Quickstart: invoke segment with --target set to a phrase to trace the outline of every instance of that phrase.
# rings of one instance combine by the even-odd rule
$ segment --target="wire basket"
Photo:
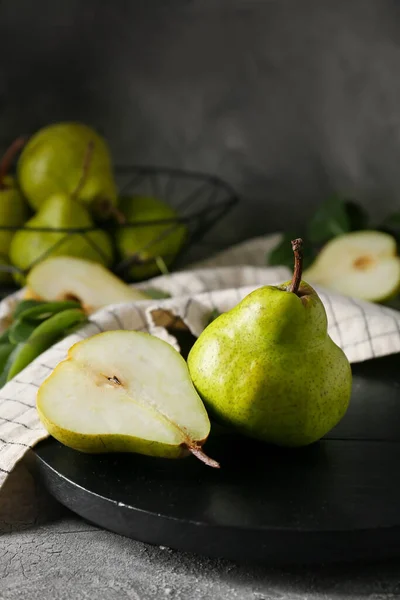
[[[160,225],[158,234],[130,256],[117,257],[110,269],[126,282],[139,281],[130,275],[133,266],[144,264],[140,256],[145,251],[151,254],[151,247],[171,235],[184,223],[187,230],[187,236],[180,249],[173,257],[163,256],[171,269],[195,245],[235,206],[239,199],[232,187],[217,176],[196,172],[170,168],[161,168],[149,166],[120,166],[115,168],[115,174],[120,196],[141,196],[157,198],[163,201],[175,210],[177,217],[164,219],[129,222],[123,224],[111,223],[85,228],[60,229],[47,227],[0,227],[0,231],[17,231],[66,233],[58,241],[30,264],[28,269],[22,271],[10,265],[0,265],[0,271],[15,272],[24,276],[37,263],[52,255],[54,251],[60,252],[61,247],[69,236],[83,236],[88,243],[102,255],[104,251],[87,235],[100,228],[110,233],[112,239],[119,228],[131,228],[133,236],[135,228]],[[8,283],[0,284],[0,295],[3,296],[17,289],[17,284]]]

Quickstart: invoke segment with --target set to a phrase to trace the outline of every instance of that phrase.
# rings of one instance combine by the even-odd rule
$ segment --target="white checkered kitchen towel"
[[[147,331],[166,340],[178,348],[176,341],[154,317],[160,309],[165,314],[181,318],[194,335],[200,335],[212,310],[226,311],[231,308],[254,289],[262,285],[281,283],[291,278],[289,270],[283,267],[277,268],[265,268],[265,256],[279,240],[279,234],[265,238],[257,238],[223,252],[211,259],[197,264],[191,269],[156,278],[147,284],[170,293],[173,298],[109,306],[92,315],[89,324],[52,347],[36,359],[0,390],[0,487],[10,472],[28,449],[47,436],[37,416],[35,405],[37,389],[54,368],[66,355],[68,348],[77,341],[101,331],[121,328]],[[334,341],[342,347],[351,362],[359,362],[375,357],[400,352],[400,312],[372,304],[333,294],[317,288],[328,314],[329,332]],[[0,322],[4,323],[20,297],[19,293],[0,302]]]

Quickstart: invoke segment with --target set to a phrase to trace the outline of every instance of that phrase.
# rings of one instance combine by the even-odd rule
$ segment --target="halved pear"
[[[397,294],[400,289],[400,259],[397,255],[396,240],[389,234],[378,231],[357,231],[339,236],[328,242],[322,249],[314,262],[309,269],[304,272],[303,277],[308,283],[320,285],[342,294],[373,302],[381,302],[389,299]]]
[[[91,313],[109,304],[129,302],[150,299],[145,293],[126,284],[102,265],[88,260],[65,256],[59,256],[42,261],[32,268],[27,277],[27,286],[30,291],[30,297],[39,298],[46,300],[55,300],[76,299],[80,302],[86,313]]]
[[[169,344],[147,333],[118,330],[97,334],[74,345],[69,351],[67,359],[61,362],[39,388],[37,398],[37,407],[41,421],[49,433],[63,444],[79,451],[93,453],[116,452],[134,452],[147,455],[169,458],[179,458],[191,453],[210,466],[219,467],[217,463],[205,455],[201,449],[210,432],[210,422],[204,406],[192,383],[186,363],[180,354]]]

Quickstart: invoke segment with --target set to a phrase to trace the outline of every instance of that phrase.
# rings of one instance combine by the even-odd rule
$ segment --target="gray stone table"
[[[361,599],[379,600],[400,598],[400,560],[374,564],[365,564],[311,568],[276,568],[244,566],[227,561],[202,558],[161,547],[154,547],[98,529],[69,512],[48,495],[34,480],[22,462],[8,480],[0,495],[0,600],[150,600],[154,599],[189,600],[235,600],[284,600]]]

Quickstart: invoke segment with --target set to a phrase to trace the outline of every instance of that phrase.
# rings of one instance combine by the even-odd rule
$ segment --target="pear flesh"
[[[191,377],[211,416],[224,425],[229,426],[247,436],[280,446],[293,447],[305,446],[318,440],[331,430],[344,416],[350,400],[352,380],[350,364],[344,353],[328,335],[326,311],[318,295],[306,282],[298,281],[293,292],[291,281],[278,286],[264,286],[251,293],[234,308],[218,317],[202,332],[189,353],[188,364]]]
[[[219,465],[205,456],[201,449],[210,432],[210,423],[206,410],[191,381],[185,361],[175,349],[167,343],[146,333],[120,330],[102,333],[77,343],[70,349],[66,360],[60,363],[40,387],[37,397],[37,407],[40,419],[49,433],[63,444],[80,451],[93,453],[116,452],[134,452],[147,455],[169,458],[180,458],[191,452],[211,466]]]
[[[336,237],[325,245],[310,268],[304,273],[304,277],[312,284],[320,285],[342,294],[373,302],[379,302],[387,300],[396,295],[400,289],[400,259],[397,255],[397,247],[396,240],[389,234],[377,231],[358,231]]]
[[[60,256],[44,260],[32,268],[27,278],[27,286],[34,297],[50,301],[66,300],[73,298],[79,301],[87,314],[91,313],[110,304],[124,303],[150,299],[145,293],[126,284],[101,264],[75,257]]]

